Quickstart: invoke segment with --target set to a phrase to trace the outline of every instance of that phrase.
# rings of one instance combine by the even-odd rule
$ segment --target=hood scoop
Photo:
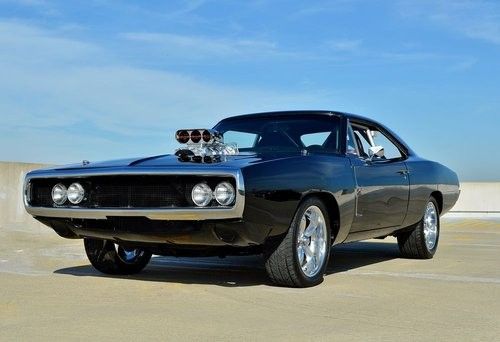
[[[224,144],[223,135],[215,130],[205,129],[183,129],[177,131],[175,137],[178,142],[183,145],[183,146],[175,150],[175,155],[183,162],[208,163],[214,163],[226,161],[226,156],[233,155],[237,155],[239,152],[236,144]]]

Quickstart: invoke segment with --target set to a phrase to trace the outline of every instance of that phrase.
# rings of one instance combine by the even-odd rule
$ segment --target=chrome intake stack
[[[184,146],[176,150],[175,155],[178,156],[181,161],[190,161],[200,163],[211,163],[224,161],[226,156],[238,154],[238,147],[234,144],[225,144],[222,134],[214,130],[208,129],[183,129],[177,131],[175,135],[177,141]]]

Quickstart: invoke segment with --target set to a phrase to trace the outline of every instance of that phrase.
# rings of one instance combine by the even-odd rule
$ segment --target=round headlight
[[[73,204],[79,204],[84,199],[85,193],[84,189],[81,184],[77,183],[72,183],[69,187],[67,191],[67,196],[69,201]]]
[[[214,193],[216,201],[221,205],[225,206],[230,205],[233,201],[235,197],[235,190],[233,186],[228,182],[220,182],[215,189]]]
[[[65,203],[67,199],[67,189],[63,184],[59,183],[54,186],[52,190],[52,198],[54,203],[58,205],[61,205]]]
[[[213,194],[211,189],[207,184],[203,183],[198,183],[193,187],[192,192],[192,199],[194,203],[198,206],[203,207],[208,205],[211,201],[213,197]]]

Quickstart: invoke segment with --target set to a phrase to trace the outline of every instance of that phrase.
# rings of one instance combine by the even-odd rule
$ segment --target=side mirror
[[[384,147],[380,146],[373,146],[369,148],[369,160],[371,161],[375,157],[381,158],[384,157]]]

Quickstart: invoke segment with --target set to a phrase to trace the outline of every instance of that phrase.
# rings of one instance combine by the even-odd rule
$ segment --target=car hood
[[[251,165],[258,163],[263,163],[280,159],[285,159],[300,156],[300,152],[292,153],[279,153],[275,152],[265,153],[242,152],[237,155],[227,156],[224,161],[213,163],[200,163],[180,161],[178,157],[174,155],[162,155],[144,158],[132,158],[99,162],[91,162],[87,164],[74,164],[54,167],[47,169],[39,170],[42,171],[67,171],[105,169],[111,168],[115,169],[124,168],[160,168],[187,169],[191,168],[224,169],[231,168],[236,169]]]

